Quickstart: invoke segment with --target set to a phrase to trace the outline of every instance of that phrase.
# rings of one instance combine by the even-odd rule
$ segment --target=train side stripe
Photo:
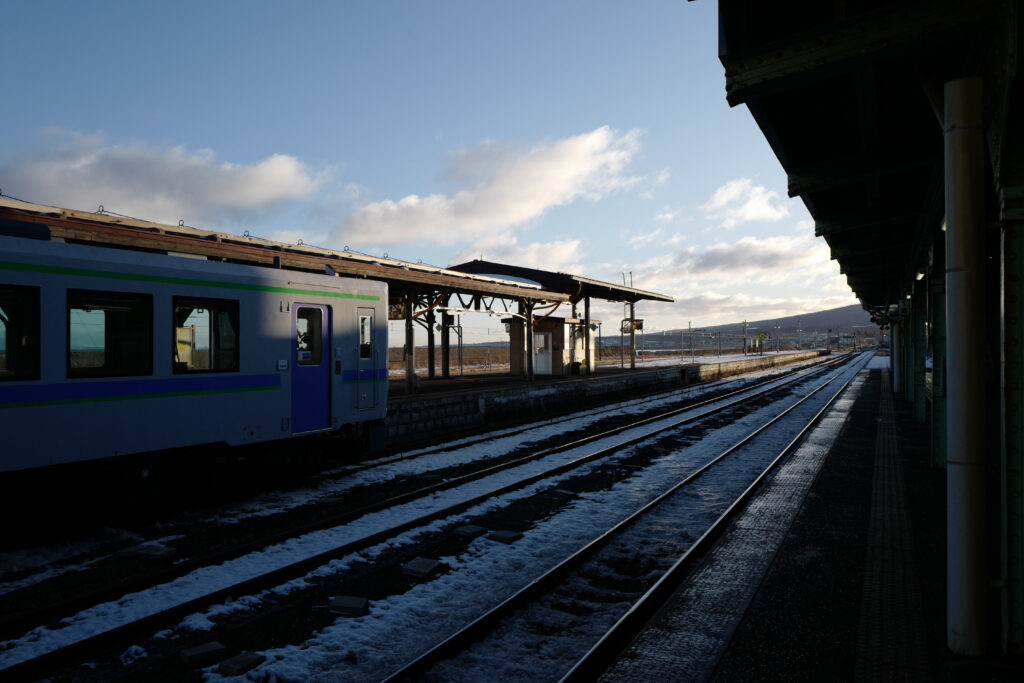
[[[101,270],[0,261],[0,269],[17,271],[92,277],[120,280],[212,287],[239,290],[297,294],[313,296],[319,296],[366,301],[380,301],[380,296],[314,289],[304,289],[213,280],[205,280],[134,273],[124,273]]]
[[[378,368],[376,369],[364,369],[358,371],[358,377],[356,370],[344,370],[341,375],[343,384],[347,384],[359,382],[384,382],[388,381],[388,372],[386,368]]]
[[[43,384],[0,386],[0,408],[92,402],[219,394],[254,391],[275,390],[280,389],[280,376],[276,374],[214,377],[207,376],[115,381],[78,381],[55,384]]]

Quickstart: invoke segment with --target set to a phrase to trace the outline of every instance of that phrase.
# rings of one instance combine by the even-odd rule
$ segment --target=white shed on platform
[[[586,341],[589,337],[591,346],[589,358],[594,359],[594,336],[585,334],[584,320],[580,318],[563,318],[550,316],[534,322],[533,367],[535,375],[570,375],[589,374],[593,369],[587,367]],[[527,370],[525,362],[526,354],[525,322],[522,318],[516,317],[502,320],[509,326],[511,374],[525,374]],[[601,321],[591,320],[592,330],[597,328]]]

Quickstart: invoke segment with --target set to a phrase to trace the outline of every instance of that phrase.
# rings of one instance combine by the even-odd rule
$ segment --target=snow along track
[[[35,628],[22,638],[4,643],[0,652],[0,668],[8,668],[68,647],[85,648],[97,634],[152,626],[217,600],[265,585],[293,578],[316,565],[324,563],[353,551],[356,544],[362,548],[418,526],[438,527],[437,518],[453,515],[514,489],[548,478],[601,456],[576,458],[578,447],[561,453],[549,454],[539,462],[527,463],[507,472],[494,474],[483,480],[465,483],[457,489],[367,515],[352,523],[311,533],[213,567],[203,567],[166,584],[125,596],[115,602],[96,606],[64,620],[59,629]],[[638,428],[603,440],[620,450],[625,444],[649,437],[653,430],[664,431],[696,417],[663,420],[646,429]],[[491,499],[486,505],[499,505]],[[749,401],[752,391],[742,400]]]
[[[708,543],[832,403],[867,359],[861,359],[852,369],[835,375],[698,469],[492,609],[388,676],[387,682],[413,679],[462,680],[482,670],[501,680],[537,680],[541,672],[565,672],[586,649],[586,644],[600,641],[573,671],[574,680],[586,680],[600,670],[594,668],[615,652],[625,634],[624,624],[642,623],[671,587],[688,560]],[[825,400],[810,400],[838,381],[842,386]],[[615,624],[607,635],[600,636],[607,624]],[[629,615],[616,624],[615,619],[624,612]],[[655,583],[645,595],[641,587]],[[780,451],[774,444],[785,443]]]
[[[491,433],[344,469],[345,482],[321,484],[315,492],[290,494],[274,503],[250,504],[247,510],[219,515],[207,523],[215,535],[202,538],[202,528],[187,527],[175,535],[140,543],[164,549],[168,540],[186,544],[186,548],[162,563],[151,561],[122,568],[114,558],[95,557],[67,567],[66,571],[83,571],[81,583],[89,589],[76,589],[69,579],[57,584],[63,587],[7,596],[6,592],[32,586],[33,580],[0,586],[0,637],[12,637],[39,624],[49,623],[72,612],[184,576],[198,568],[226,561],[306,533],[343,524],[364,515],[464,483],[487,472],[486,460],[496,463],[495,472],[563,448],[580,445],[629,428],[629,424],[549,449],[528,448],[554,436],[564,439],[601,425],[610,415],[625,420],[631,415],[643,416],[701,394],[714,393],[714,401],[740,395],[836,362],[834,358],[800,365],[772,378],[751,384],[749,380],[717,382],[613,404],[597,409]],[[404,489],[371,496],[371,504],[336,504],[343,512],[316,515],[311,523],[287,525],[282,529],[266,523],[272,530],[256,535],[250,527],[240,538],[251,540],[240,542],[224,529],[247,518],[259,517],[264,520],[276,513],[286,513],[316,496],[331,499],[366,487],[394,488],[386,482],[401,477],[407,479]],[[712,402],[707,400],[654,415],[663,417]],[[415,488],[415,479],[423,476],[436,478]],[[161,535],[174,526],[161,525]],[[527,455],[516,457],[516,446]],[[457,454],[471,454],[471,461]]]

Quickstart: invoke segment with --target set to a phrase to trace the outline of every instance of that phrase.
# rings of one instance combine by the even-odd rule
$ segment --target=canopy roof
[[[636,302],[642,300],[673,302],[674,298],[661,294],[566,273],[543,270],[488,261],[480,259],[449,267],[449,269],[458,272],[490,275],[495,277],[512,278],[518,281],[535,282],[546,291],[556,292],[567,295],[570,301],[575,302],[587,297],[622,302]]]
[[[725,68],[727,99],[731,105],[746,104],[788,175],[788,195],[801,198],[814,219],[816,234],[826,240],[848,283],[866,308],[881,308],[902,298],[928,265],[931,251],[941,236],[943,213],[943,83],[966,76],[985,75],[989,145],[997,159],[1008,132],[1008,75],[1015,71],[1017,15],[1013,3],[990,0],[854,0],[843,2],[800,0],[766,3],[761,0],[719,0],[720,58]]]

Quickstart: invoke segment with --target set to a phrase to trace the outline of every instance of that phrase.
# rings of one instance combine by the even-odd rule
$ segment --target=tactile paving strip
[[[926,632],[924,624],[921,592],[916,567],[912,531],[905,501],[905,492],[899,460],[899,449],[889,371],[883,368],[866,563],[858,636],[856,681],[929,681]]]

